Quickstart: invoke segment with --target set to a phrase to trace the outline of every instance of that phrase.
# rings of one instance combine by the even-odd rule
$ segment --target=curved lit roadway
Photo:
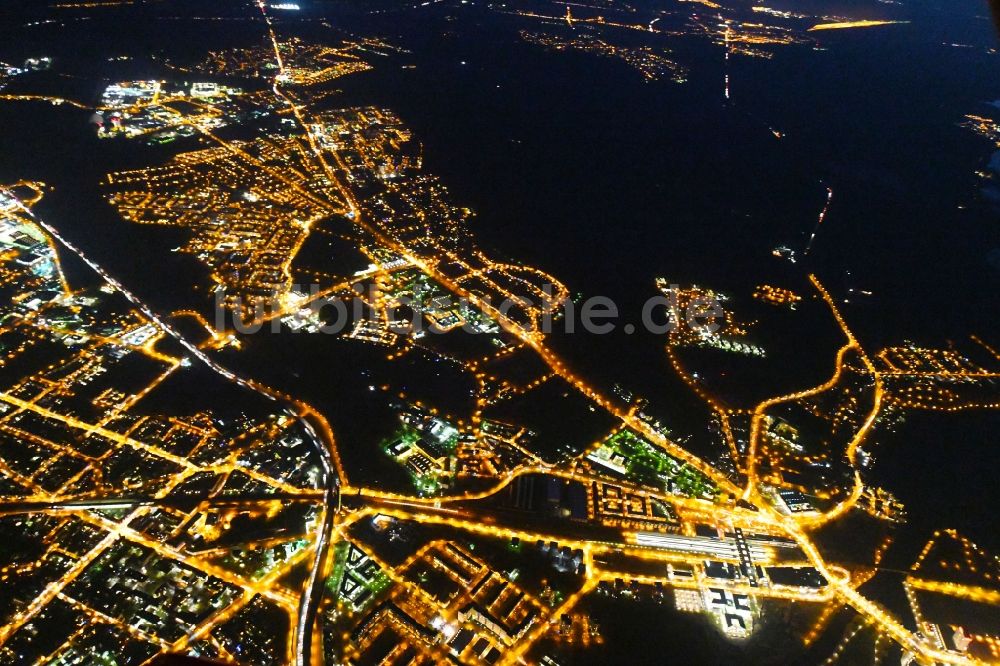
[[[300,421],[318,453],[323,470],[323,483],[322,510],[315,546],[315,554],[306,588],[301,598],[296,626],[296,662],[306,666],[311,663],[312,628],[322,593],[323,581],[329,553],[330,537],[340,494],[340,480],[335,470],[335,444],[331,430],[323,417],[305,403],[255,381],[242,378],[219,364],[160,317],[144,302],[131,292],[50,225],[36,216],[10,192],[11,198],[23,213],[65,247],[78,257],[147,317],[211,370],[224,378],[259,394],[272,401],[286,401],[290,406],[285,408],[286,413]],[[324,434],[324,439],[317,434],[317,430]]]
[[[300,665],[312,664],[313,628],[317,614],[327,568],[334,521],[341,490],[340,468],[332,432],[322,416],[306,404],[260,383],[240,377],[220,365],[187,340],[135,296],[51,227],[22,206],[25,213],[42,228],[87,264],[128,299],[132,304],[214,372],[271,400],[287,403],[286,412],[300,420],[318,452],[323,469],[322,513],[319,522],[313,561],[306,587],[300,599],[295,635],[295,660]],[[437,270],[435,266],[411,253],[407,248],[363,220],[356,199],[326,162],[296,104],[280,90],[279,79],[276,75],[273,87],[275,95],[287,103],[304,130],[311,149],[323,169],[348,204],[352,221],[453,293],[467,300],[500,323],[505,329],[534,350],[551,370],[608,412],[671,454],[704,474],[734,498],[746,492],[715,469],[670,440],[631,413],[618,407],[572,373],[555,354],[543,344],[544,337],[517,324]],[[753,490],[745,495],[759,510],[758,521],[771,525],[792,537],[840,598],[876,624],[906,649],[927,658],[949,663],[958,661],[956,656],[936,649],[908,630],[876,604],[855,590],[848,576],[828,566],[804,530],[842,515],[854,505],[862,489],[858,475],[851,496],[831,511],[810,521],[781,516]],[[847,348],[856,348],[877,383],[874,408],[849,445],[847,453],[852,465],[858,447],[877,416],[882,395],[881,378],[848,329],[829,295],[815,277],[810,276],[848,338]],[[280,75],[285,71],[277,39],[263,0],[255,0],[268,26]],[[410,510],[397,510],[400,517],[420,515],[419,503],[409,498]],[[755,485],[752,472],[748,490]]]
[[[34,216],[26,207],[20,205],[23,212],[119,291],[135,306],[214,372],[271,400],[287,402],[286,412],[298,418],[316,446],[324,471],[323,511],[315,544],[315,553],[307,585],[300,599],[295,641],[296,663],[312,664],[313,628],[322,594],[336,509],[340,499],[340,480],[336,472],[335,449],[332,432],[322,416],[306,404],[252,380],[243,379],[217,363],[165,322],[143,302],[113,278],[50,225]],[[826,564],[818,550],[795,519],[778,514],[756,494],[752,493],[750,499],[762,513],[758,519],[780,529],[796,541],[809,560],[824,577],[839,597],[875,623],[902,646],[915,653],[947,663],[959,663],[955,655],[935,649],[907,629],[875,603],[866,598],[854,589],[848,576],[834,571]],[[671,442],[629,413],[623,412],[567,371],[559,359],[542,345],[540,336],[522,329],[511,322],[505,321],[513,332],[535,350],[552,369],[614,415],[718,482],[722,488],[735,494],[740,490],[711,467]],[[852,453],[873,421],[876,408],[851,444]],[[427,509],[418,503],[409,510],[395,512],[401,517],[420,515]],[[833,512],[838,515],[854,505],[850,498]],[[847,334],[852,345],[857,345],[834,307],[835,315]],[[438,274],[422,262],[414,262],[434,276]],[[447,280],[445,286],[458,288]],[[471,524],[464,522],[463,527],[471,529]],[[829,298],[817,281],[817,287]]]
[[[667,438],[630,412],[622,410],[572,373],[555,354],[543,345],[544,335],[527,330],[437,270],[435,266],[415,255],[406,247],[365,221],[353,192],[345,186],[326,161],[297,105],[280,90],[279,79],[284,73],[284,64],[274,29],[263,0],[254,0],[268,26],[278,68],[273,87],[275,94],[287,103],[304,131],[311,149],[330,181],[349,205],[351,221],[384,245],[437,281],[442,286],[485,312],[509,332],[535,351],[551,370],[608,412],[671,454],[712,479],[721,489],[735,497],[743,495],[745,489],[737,486],[711,466]],[[798,520],[778,514],[754,489],[747,498],[761,511],[758,519],[784,531],[797,542],[814,566],[829,582],[840,598],[877,624],[903,647],[921,656],[947,663],[959,663],[963,660],[954,655],[937,649],[908,630],[879,606],[856,591],[848,577],[838,575],[827,565]],[[872,373],[876,383],[874,408],[849,445],[847,453],[853,465],[857,449],[877,416],[882,396],[881,378],[846,325],[830,296],[814,276],[809,277],[831,309],[835,318],[847,337],[849,346],[857,347],[868,370]],[[816,521],[819,525],[841,515],[854,506],[862,489],[860,478],[856,471],[853,492],[846,500]],[[300,659],[309,657],[309,650],[299,638]],[[333,156],[341,169],[339,156],[334,152]]]

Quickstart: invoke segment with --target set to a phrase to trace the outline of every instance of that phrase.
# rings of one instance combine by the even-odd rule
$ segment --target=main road
[[[296,626],[296,662],[302,666],[311,665],[312,631],[322,591],[335,513],[339,504],[340,482],[335,467],[335,443],[332,438],[332,432],[321,415],[301,401],[291,401],[284,395],[260,383],[240,376],[219,364],[165,321],[147,304],[123,285],[60,233],[57,229],[38,217],[9,190],[2,189],[18,209],[53,238],[79,258],[148,318],[212,371],[227,380],[276,402],[286,402],[285,412],[300,421],[318,453],[323,472],[322,512],[315,541],[315,554],[308,581],[301,598]],[[326,443],[318,436],[314,422],[327,437]]]

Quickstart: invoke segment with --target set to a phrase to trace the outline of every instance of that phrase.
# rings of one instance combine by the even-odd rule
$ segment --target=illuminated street
[[[829,170],[802,176],[803,155],[831,150],[793,110],[813,104],[805,93],[779,112],[770,84],[796,88],[796,59],[845,57],[852,39],[898,49],[930,20],[894,3],[825,11],[697,0],[647,4],[380,0],[362,8],[246,0],[210,6],[188,0],[119,0],[22,9],[8,29],[33,55],[0,49],[0,112],[79,146],[67,166],[26,148],[23,169],[0,156],[0,535],[0,664],[155,664],[170,654],[229,664],[893,663],[930,665],[1000,663],[1000,559],[989,551],[995,544],[995,488],[976,479],[995,470],[996,454],[983,445],[1000,407],[1000,343],[982,289],[927,286],[925,271],[903,270],[880,282],[853,253],[912,241],[865,218],[863,231],[845,230],[859,181],[893,203],[908,181],[872,161],[858,177],[837,146]],[[634,167],[650,174],[641,196],[677,187],[687,222],[659,210],[651,233],[635,232],[645,204],[624,184],[591,190],[565,174],[612,179]],[[977,147],[1000,148],[1000,115],[966,108],[943,126]],[[995,157],[978,166],[950,157],[983,192],[948,205],[968,216],[993,200]],[[79,36],[96,72],[66,66],[57,34],[86,30],[92,19],[106,37]],[[482,113],[443,118],[429,81],[483,100]],[[659,95],[674,100],[632,126],[609,114],[575,115],[572,105],[615,104],[623,118]],[[652,157],[643,144],[688,122],[693,137],[675,156]],[[548,66],[542,95],[519,96],[507,65],[522,76]],[[761,154],[793,166],[737,188]],[[934,39],[933,48],[993,58],[996,48]],[[868,95],[853,70],[843,78],[845,109]],[[569,159],[530,148],[558,140],[572,146]],[[939,308],[922,322],[910,311],[925,298]],[[711,230],[717,212],[747,232]],[[599,226],[584,220],[588,209],[620,216]],[[138,31],[159,46],[135,50],[130,21]],[[550,205],[567,207],[563,227],[545,217]],[[510,62],[474,56],[478,48],[512,54]],[[964,266],[996,265],[996,248]],[[407,99],[414,76],[427,99]],[[641,163],[668,158],[667,174]]]

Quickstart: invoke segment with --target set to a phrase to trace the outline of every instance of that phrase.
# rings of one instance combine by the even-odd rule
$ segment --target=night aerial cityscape
[[[283,665],[1000,664],[1000,16],[987,0],[1,0],[0,5],[0,666],[208,664]]]

